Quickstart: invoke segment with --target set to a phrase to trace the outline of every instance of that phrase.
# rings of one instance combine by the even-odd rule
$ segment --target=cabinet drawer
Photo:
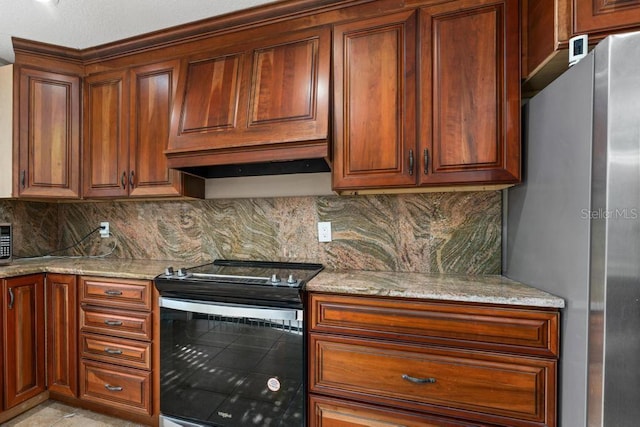
[[[391,409],[330,398],[311,395],[309,400],[311,410],[310,427],[325,427],[329,426],[352,427],[478,427],[488,426],[486,424],[473,423],[427,415],[422,415]]]
[[[89,358],[94,360],[122,365],[149,370],[151,369],[151,343],[102,336],[83,333],[81,336],[81,357]]]
[[[144,280],[112,279],[100,277],[80,277],[80,302],[105,306],[121,308],[127,308],[150,311],[152,306],[151,302],[152,288],[152,282]]]
[[[312,331],[336,333],[397,340],[399,336],[404,341],[409,341],[442,345],[556,357],[558,353],[558,340],[557,329],[559,313],[551,311],[487,307],[406,300],[402,301],[379,298],[311,294],[310,301],[311,318],[310,327]]]
[[[310,392],[361,400],[406,409],[415,410],[508,426],[529,426],[552,425],[555,418],[556,362],[551,360],[492,354],[484,352],[452,350],[411,345],[390,344],[376,341],[334,337],[310,334]],[[424,379],[425,383],[418,383],[418,379]]]
[[[97,363],[83,360],[80,367],[80,397],[85,400],[99,403],[114,407],[149,415],[151,414],[151,401],[150,372]]]
[[[80,313],[80,330],[83,332],[91,332],[126,338],[140,339],[150,341],[152,336],[152,330],[151,313],[139,312],[134,312],[112,309],[106,309],[90,306],[81,306]]]

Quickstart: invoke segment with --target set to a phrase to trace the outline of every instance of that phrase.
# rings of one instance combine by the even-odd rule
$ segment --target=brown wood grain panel
[[[80,193],[79,189],[80,133],[80,77],[44,71],[18,65],[15,70],[18,83],[14,100],[16,104],[17,120],[15,149],[17,154],[14,193],[22,197],[45,197],[78,198]]]
[[[557,333],[560,315],[554,311],[475,306],[421,301],[398,301],[393,299],[316,294],[310,296],[311,315],[310,329],[314,331],[364,336],[387,339],[428,343],[466,348],[475,348],[511,352],[529,355],[538,355],[557,358],[559,354],[559,341]]]
[[[415,68],[416,18],[415,12],[409,11],[396,14],[335,26],[334,31],[334,115],[336,122],[335,144],[336,150],[333,172],[333,187],[337,189],[410,185],[415,183],[415,174],[411,174],[409,157],[411,151],[415,154],[416,134],[415,114],[416,96]]]
[[[146,371],[120,367],[86,360],[82,360],[80,366],[80,398],[92,402],[100,403],[128,411],[142,413],[148,415],[152,413],[151,398],[150,372]]]
[[[45,390],[45,342],[44,297],[44,278],[42,274],[37,274],[8,279],[4,280],[3,291],[5,295],[3,343],[4,351],[4,408],[8,409],[37,395]]]
[[[47,330],[47,386],[50,391],[72,397],[78,397],[78,350],[77,291],[75,275],[47,274],[46,278]]]
[[[83,333],[80,337],[80,350],[81,356],[87,358],[102,362],[128,366],[140,369],[151,370],[151,343],[103,336],[102,335]]]
[[[389,406],[510,426],[529,426],[554,425],[555,407],[547,402],[555,402],[556,361],[479,352],[437,349],[421,346],[393,344],[372,340],[335,337],[312,333],[310,337],[310,390],[314,393],[326,393],[342,397],[368,401]],[[419,384],[405,379],[407,375],[414,378],[429,379],[433,382]]]
[[[82,276],[80,279],[80,303],[93,304],[108,307],[125,308],[150,311],[152,302],[151,298],[153,282],[145,280],[128,279]]]
[[[515,183],[520,181],[520,74],[519,6],[517,0],[494,1],[490,0],[460,0],[452,2],[423,7],[421,11],[421,68],[422,98],[421,159],[423,163],[419,181],[423,185],[433,185],[463,183]]]
[[[343,399],[330,398],[311,394],[309,402],[310,406],[310,427],[483,427],[487,424],[474,423],[403,411],[348,401]]]
[[[86,305],[82,305],[80,309],[80,319],[79,323],[81,332],[89,332],[108,335],[116,337],[129,338],[150,341],[152,336],[152,318],[151,313],[109,309]]]
[[[640,25],[640,0],[573,0],[574,14],[574,34],[591,33],[596,33],[590,35],[599,35],[603,36],[612,32],[619,32],[623,30],[629,31],[633,29],[637,30]]]
[[[87,77],[85,81],[85,116],[83,166],[83,193],[84,197],[117,196],[126,196],[128,192],[129,165],[128,114],[129,81],[125,70],[120,70]]]
[[[225,129],[235,127],[243,62],[241,55],[236,54],[189,62],[186,72],[186,84],[180,117],[179,134]]]
[[[260,125],[276,121],[291,120],[312,119],[315,113],[315,107],[317,100],[316,86],[317,78],[317,60],[318,38],[259,49],[253,52],[253,68],[250,101],[248,126]]]

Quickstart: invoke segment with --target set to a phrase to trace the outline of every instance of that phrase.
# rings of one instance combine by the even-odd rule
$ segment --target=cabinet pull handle
[[[410,149],[409,152],[409,175],[413,175],[414,169],[414,154],[412,149]]]
[[[107,347],[104,350],[104,352],[109,354],[116,355],[120,355],[124,352],[123,351],[119,349],[115,349]]]
[[[132,190],[134,187],[134,172],[133,169],[130,173],[129,181],[130,187]]]
[[[12,288],[9,288],[8,290],[10,299],[8,308],[11,309],[13,308],[14,303],[15,299],[14,294]]]
[[[20,181],[22,189],[26,188],[25,187],[26,181],[26,171],[24,170],[22,170],[20,174]]]
[[[121,178],[121,185],[123,189],[126,189],[126,171],[124,171]]]
[[[119,392],[123,390],[123,387],[119,386],[113,386],[109,384],[105,384],[105,388],[110,391],[115,392]]]
[[[122,326],[123,322],[122,321],[112,320],[105,320],[104,323],[109,326]]]
[[[402,378],[403,379],[413,383],[420,384],[435,383],[437,379],[433,378],[420,378],[414,377],[403,373]]]
[[[118,296],[122,295],[122,292],[118,290],[106,290],[105,289],[104,294],[111,296]]]
[[[427,175],[428,173],[428,166],[429,156],[428,149],[424,149],[424,174]]]

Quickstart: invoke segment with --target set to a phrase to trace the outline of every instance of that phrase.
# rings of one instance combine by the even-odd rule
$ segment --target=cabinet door
[[[129,173],[128,112],[128,81],[126,71],[115,71],[90,76],[85,79],[84,120],[83,185],[83,197],[109,197],[124,196],[128,194],[131,177]]]
[[[129,164],[130,188],[129,192],[131,196],[177,196],[181,194],[181,175],[177,170],[169,170],[164,152],[167,148],[170,124],[171,110],[176,89],[179,61],[175,60],[131,69],[130,76],[131,92],[130,155]]]
[[[482,184],[517,183],[520,179],[520,79],[519,0],[460,0],[425,7],[420,10],[420,28],[421,34],[420,59],[421,103],[420,121],[421,157],[420,184]]]
[[[333,169],[333,189],[404,186],[414,185],[416,181],[416,89],[415,70],[416,12],[410,11],[336,26],[334,30],[334,95],[335,149]]]
[[[71,397],[78,397],[78,369],[77,298],[76,275],[47,274],[46,280],[47,332],[47,383],[49,391]]]
[[[14,196],[23,197],[79,198],[80,191],[80,77],[73,75],[61,74],[18,66],[16,74],[19,86],[14,101],[16,118],[14,135],[15,141],[14,149],[17,154],[14,182]]]
[[[42,274],[38,274],[13,278],[4,280],[3,286],[4,300],[4,349],[5,353],[4,374],[4,407],[8,409],[37,395],[45,390],[45,333],[44,310],[44,279]]]
[[[637,30],[640,25],[640,0],[573,0],[574,10],[574,34],[591,33],[601,33],[619,32],[623,30]]]
[[[190,57],[182,63],[172,118],[168,153],[170,166],[177,167],[317,158],[328,155],[328,99],[331,31],[327,26],[299,32],[279,34],[275,29],[259,43],[245,43]]]

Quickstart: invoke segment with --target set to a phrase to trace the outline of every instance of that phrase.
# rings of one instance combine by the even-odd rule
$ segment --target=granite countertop
[[[504,277],[495,275],[477,276],[453,275],[437,275],[417,273],[358,271],[328,271],[324,270],[306,284],[306,291],[359,295],[399,297],[453,301],[512,305],[551,308],[564,308],[564,299],[535,288]]]
[[[345,294],[413,298],[526,306],[549,308],[564,308],[564,300],[551,294],[501,276],[436,275],[419,273],[399,272],[350,271],[325,271],[321,272],[306,285],[306,291]],[[44,257],[29,259],[19,259],[8,265],[0,265],[0,278],[39,273],[53,273],[151,280],[176,261],[160,260],[138,260],[107,258],[78,258]]]

